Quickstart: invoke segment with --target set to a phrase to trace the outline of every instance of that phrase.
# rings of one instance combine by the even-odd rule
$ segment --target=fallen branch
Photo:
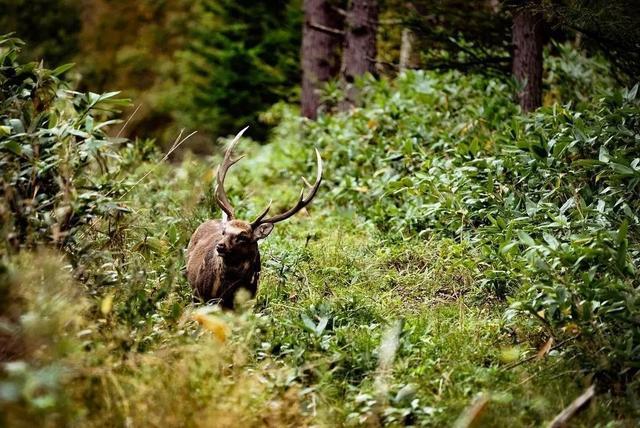
[[[377,64],[384,65],[394,69],[399,69],[399,65],[394,63],[381,60],[368,56],[367,55],[366,59],[371,62]]]
[[[308,24],[310,28],[333,35],[344,37],[345,32],[341,30],[329,27],[324,25],[311,22]]]
[[[565,426],[567,422],[587,404],[595,395],[595,386],[592,385],[582,394],[578,397],[567,407],[559,414],[555,417],[549,425],[549,428],[560,428]]]
[[[504,370],[509,370],[532,360],[539,358],[539,353],[536,353],[536,354],[507,366],[502,369]],[[579,336],[577,335],[572,337],[571,337],[559,343],[552,347],[546,352],[547,354],[551,351],[559,348],[570,341],[574,340]]]

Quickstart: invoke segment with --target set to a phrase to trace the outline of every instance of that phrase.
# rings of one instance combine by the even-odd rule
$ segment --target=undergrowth
[[[363,106],[345,114],[321,116],[316,123],[302,121],[287,105],[276,105],[263,119],[279,123],[269,144],[261,147],[244,139],[239,146],[249,154],[230,175],[227,187],[240,216],[249,217],[273,197],[275,212],[289,206],[298,194],[296,175],[312,175],[314,145],[320,148],[326,163],[325,183],[308,211],[280,225],[262,245],[263,272],[258,296],[233,313],[193,304],[184,273],[184,247],[200,222],[218,215],[212,192],[213,166],[218,160],[186,156],[177,164],[164,164],[150,141],[111,140],[103,130],[113,122],[99,104],[115,97],[68,92],[64,82],[40,66],[15,64],[15,42],[3,42],[0,81],[3,93],[0,133],[2,248],[0,263],[0,418],[5,426],[337,426],[384,425],[449,426],[478,395],[489,398],[482,426],[539,426],[549,421],[594,381],[599,395],[587,410],[572,421],[578,426],[633,426],[638,420],[637,381],[638,151],[638,103],[633,90],[597,95],[588,108],[554,105],[523,118],[512,102],[511,84],[484,77],[418,72],[404,73],[398,79],[362,82]]]

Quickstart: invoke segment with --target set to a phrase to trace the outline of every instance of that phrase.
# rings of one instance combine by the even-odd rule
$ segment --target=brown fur
[[[256,295],[260,270],[260,258],[256,235],[249,223],[241,220],[210,220],[200,225],[192,236],[188,246],[187,255],[187,278],[197,296],[206,302],[213,300],[220,302],[224,308],[232,308],[236,292],[241,288],[245,288],[252,297]],[[217,246],[222,245],[225,250],[222,256]]]

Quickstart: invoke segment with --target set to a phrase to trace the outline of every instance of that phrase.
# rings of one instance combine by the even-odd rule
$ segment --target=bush
[[[396,81],[363,82],[364,106],[347,114],[321,117],[316,123],[306,122],[306,141],[319,144],[327,160],[328,186],[338,206],[352,207],[387,236],[395,239],[413,236],[447,236],[477,248],[482,257],[477,269],[486,290],[501,298],[513,296],[512,310],[529,312],[544,325],[546,333],[559,340],[577,335],[571,346],[579,351],[588,370],[619,378],[636,370],[640,340],[637,267],[640,262],[639,216],[640,202],[640,108],[636,87],[601,98],[589,107],[550,106],[524,118],[516,114],[511,86],[477,76],[412,72],[401,75]],[[289,136],[298,118],[290,118],[280,125],[277,135],[291,142],[284,151],[291,157],[298,157],[301,145]]]
[[[116,99],[117,92],[102,94],[69,91],[66,83],[57,77],[71,67],[67,65],[50,70],[35,62],[23,64],[16,62],[21,41],[3,36],[0,40],[0,197],[1,236],[3,243],[14,247],[41,244],[67,245],[78,227],[95,219],[116,217],[126,210],[115,201],[116,191],[114,181],[118,171],[114,163],[118,156],[114,148],[126,140],[107,138],[105,129],[115,121],[102,119],[115,107],[126,104],[125,100]]]
[[[545,94],[544,105],[550,105],[554,103],[578,105],[580,109],[589,109],[592,102],[602,97],[610,94],[612,88],[617,87],[610,68],[610,64],[598,54],[589,57],[569,43],[564,44],[555,44],[549,49],[545,58],[545,71],[544,78]],[[551,55],[550,52],[557,52],[557,55]]]

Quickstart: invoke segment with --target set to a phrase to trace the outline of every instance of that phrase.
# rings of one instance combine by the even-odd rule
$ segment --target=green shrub
[[[640,329],[637,324],[640,308],[638,268],[640,264],[640,155],[640,103],[636,96],[638,85],[631,90],[619,92],[601,100],[589,110],[577,111],[559,107],[540,112],[524,124],[526,136],[520,146],[527,155],[530,173],[527,186],[522,189],[531,225],[518,231],[518,243],[536,276],[513,307],[527,309],[543,321],[556,337],[577,335],[576,345],[580,350],[588,369],[613,377],[627,378],[640,365]],[[502,252],[513,251],[503,247]]]
[[[115,98],[117,91],[105,94],[81,93],[69,90],[66,83],[57,77],[71,66],[67,65],[50,70],[35,62],[23,64],[16,62],[21,42],[17,39],[2,37],[0,43],[0,215],[2,222],[1,236],[3,243],[14,247],[44,243],[66,244],[78,227],[97,218],[116,217],[126,210],[114,200],[113,180],[117,171],[114,160],[118,157],[114,147],[126,140],[108,138],[105,130],[114,120],[103,120],[114,107],[124,105],[126,101]]]
[[[550,105],[554,103],[579,105],[579,107],[588,109],[592,102],[609,94],[612,88],[617,87],[611,71],[609,63],[596,53],[592,56],[587,57],[584,53],[571,44],[564,44],[555,44],[549,48],[545,57],[545,65],[544,82],[545,90],[544,105]],[[553,56],[551,52],[557,53]]]
[[[639,365],[640,329],[637,324],[639,307],[637,269],[640,262],[639,216],[640,202],[640,104],[636,98],[637,86],[628,91],[616,90],[612,95],[578,107],[553,105],[526,117],[518,116],[509,85],[477,76],[412,72],[403,74],[395,81],[363,81],[364,106],[342,115],[324,116],[314,123],[305,122],[307,144],[295,141],[297,118],[286,118],[275,135],[292,143],[281,149],[290,157],[302,156],[301,149],[318,143],[327,161],[327,188],[337,206],[352,207],[391,240],[413,236],[446,236],[474,246],[483,257],[476,268],[486,291],[492,291],[497,297],[516,296],[512,308],[527,311],[544,324],[547,332],[558,340],[578,334],[571,346],[579,350],[587,369],[618,378]]]

